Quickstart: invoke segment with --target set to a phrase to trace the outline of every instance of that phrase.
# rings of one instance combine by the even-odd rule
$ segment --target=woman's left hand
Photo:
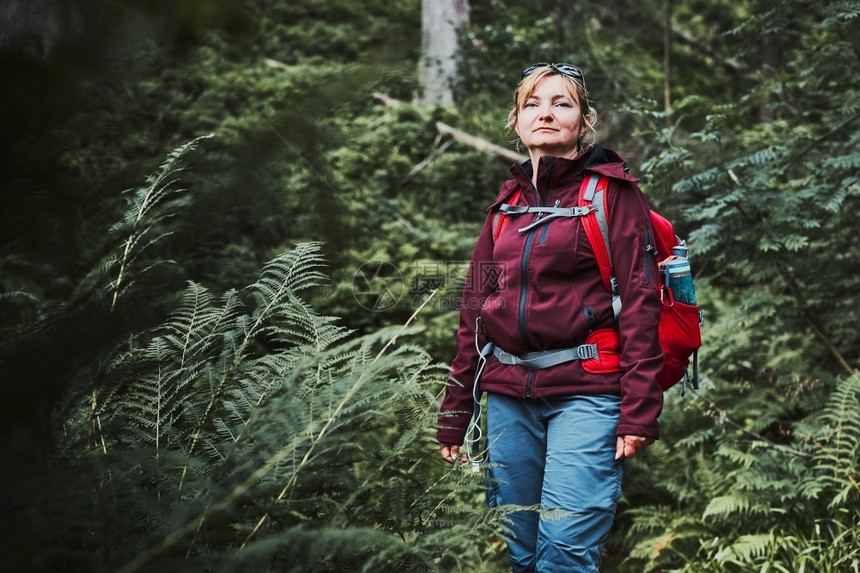
[[[617,437],[615,460],[623,458],[632,458],[638,453],[644,450],[654,442],[654,438],[643,437],[641,436],[626,435]]]

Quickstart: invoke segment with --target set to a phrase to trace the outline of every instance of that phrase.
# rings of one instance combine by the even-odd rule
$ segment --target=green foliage
[[[190,281],[171,314],[158,326],[122,337],[81,368],[59,400],[54,415],[53,455],[27,482],[14,485],[27,504],[15,504],[4,537],[4,562],[46,569],[108,571],[269,568],[294,571],[422,571],[439,568],[462,568],[467,560],[480,560],[480,543],[497,525],[492,515],[459,501],[460,492],[476,488],[477,474],[439,471],[427,453],[433,448],[427,431],[435,417],[435,390],[446,373],[423,350],[403,340],[418,332],[407,324],[356,337],[329,317],[319,315],[298,295],[323,283],[321,245],[305,242],[269,260],[252,286],[217,296],[201,284]],[[95,273],[93,289],[115,297],[117,310],[135,288],[146,230],[164,215],[178,161],[197,141],[176,149],[143,189],[130,194],[128,205],[114,231],[122,237],[122,254],[108,270],[123,269],[125,282],[113,272]]]
[[[858,497],[856,436],[857,396],[857,315],[850,302],[857,287],[854,203],[858,191],[854,165],[857,134],[852,100],[856,81],[844,81],[844,71],[857,52],[847,41],[849,16],[833,3],[827,8],[845,15],[817,25],[761,11],[735,31],[740,34],[784,33],[798,42],[783,47],[784,66],[777,78],[730,105],[714,105],[703,99],[682,101],[667,118],[673,125],[654,135],[666,142],[665,150],[644,165],[650,177],[673,190],[662,202],[681,204],[694,265],[708,276],[700,279],[708,319],[702,356],[706,391],[692,400],[664,418],[666,447],[654,449],[655,459],[644,463],[670,493],[659,505],[631,509],[632,531],[645,532],[631,554],[631,562],[655,571],[665,568],[687,571],[766,570],[784,571],[857,569],[860,563],[853,545],[840,543],[855,536]],[[749,125],[749,118],[767,100],[779,113],[774,122]],[[662,465],[688,468],[681,477],[669,475]],[[703,424],[702,415],[712,418],[717,425]],[[764,98],[778,89],[776,100]]]
[[[651,200],[689,242],[706,321],[701,357],[702,392],[667,396],[660,441],[627,466],[622,500],[607,555],[606,570],[817,571],[858,569],[857,415],[858,313],[858,150],[857,0],[610,2],[472,0],[455,110],[384,106],[374,92],[408,102],[417,88],[415,72],[420,50],[420,2],[342,1],[96,2],[81,11],[88,30],[45,63],[0,54],[4,77],[13,77],[4,98],[0,227],[0,321],[5,471],[0,486],[7,495],[2,562],[77,570],[140,569],[435,570],[504,571],[497,515],[483,511],[479,477],[462,470],[450,472],[434,456],[434,411],[453,349],[461,275],[489,202],[506,174],[507,163],[437,133],[438,120],[507,147],[512,140],[502,127],[522,67],[536,61],[570,61],[582,67],[601,118],[600,141],[622,152]],[[361,270],[389,265],[394,305],[371,309],[361,293]],[[672,6],[671,108],[664,107],[665,7]],[[173,147],[177,151],[138,188],[116,193],[147,173]],[[765,47],[776,50],[778,65],[762,60]],[[424,302],[414,328],[399,330]]]
[[[815,499],[821,496],[832,497],[828,504],[828,510],[835,511],[856,505],[860,487],[857,473],[860,460],[860,421],[857,417],[857,413],[860,408],[860,376],[856,375],[839,384],[830,396],[828,404],[817,418],[805,429],[809,434],[808,438],[815,446],[813,460],[814,472],[802,485],[802,491],[805,496]]]
[[[860,498],[857,475],[860,470],[860,436],[856,422],[860,407],[860,376],[856,375],[841,382],[820,414],[799,427],[798,451],[782,447],[742,428],[718,436],[717,462],[700,457],[687,459],[685,477],[694,496],[677,496],[677,506],[638,507],[627,511],[634,521],[630,531],[641,539],[630,553],[629,559],[644,565],[647,571],[669,568],[685,571],[745,571],[771,568],[778,571],[852,570],[860,565],[860,555],[850,540],[856,539]],[[665,462],[678,464],[680,456],[661,446],[656,452]]]

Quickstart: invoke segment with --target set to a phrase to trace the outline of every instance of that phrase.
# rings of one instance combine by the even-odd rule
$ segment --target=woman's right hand
[[[454,462],[459,454],[460,463],[466,463],[468,460],[468,456],[466,453],[460,452],[460,446],[452,444],[440,444],[440,452],[442,459],[448,462]]]

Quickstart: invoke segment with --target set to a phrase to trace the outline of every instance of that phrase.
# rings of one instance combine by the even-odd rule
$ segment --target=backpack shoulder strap
[[[607,291],[614,292],[613,285],[615,275],[609,238],[609,217],[607,193],[609,179],[605,177],[599,177],[595,175],[587,175],[581,184],[579,196],[579,206],[591,208],[591,212],[582,218],[583,225],[596,258],[603,283]]]
[[[500,209],[494,213],[492,227],[492,234],[494,243],[497,240],[510,218],[511,217]],[[516,205],[519,201],[520,197],[522,193],[522,189],[518,189],[510,196],[510,205]]]
[[[620,315],[622,304],[621,298],[618,292],[609,238],[609,226],[610,216],[608,208],[608,192],[609,178],[592,175],[587,175],[584,179],[580,188],[579,201],[579,206],[589,208],[590,212],[582,218],[584,227],[596,259],[603,284],[612,297],[612,303],[613,313],[616,318]]]

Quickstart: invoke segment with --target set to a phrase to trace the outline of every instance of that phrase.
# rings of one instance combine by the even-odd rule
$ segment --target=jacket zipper
[[[546,243],[548,232],[549,227],[552,223],[552,221],[548,221],[550,222],[543,224],[543,229],[540,237],[539,244],[542,245]],[[558,207],[560,204],[560,200],[557,198],[553,205],[554,207]]]
[[[588,327],[589,333],[595,329],[597,322],[597,315],[592,306],[587,306],[583,311],[584,318],[586,323]]]
[[[535,228],[528,233],[521,261],[521,291],[519,305],[519,330],[524,345],[527,349],[532,350],[532,346],[529,340],[526,321],[526,314],[527,300],[529,292],[528,279],[528,265],[530,258],[532,249],[537,231],[540,228]]]
[[[655,259],[659,256],[653,244],[652,237],[651,228],[646,226],[645,233],[646,231],[646,239],[647,243],[645,249],[646,253],[650,253]],[[646,282],[650,282],[651,278],[651,267],[647,255],[644,259],[645,266],[644,273]]]
[[[523,251],[520,268],[521,274],[521,289],[519,305],[519,331],[524,345],[529,351],[533,350],[528,334],[526,316],[527,300],[529,292],[528,279],[528,265],[536,236],[539,226],[528,233]],[[536,204],[541,206],[540,194],[536,186],[532,184],[532,189],[535,195]],[[550,190],[550,178],[551,172],[550,165],[547,170],[546,183],[547,189]],[[527,395],[531,389],[527,387]]]
[[[537,233],[540,227],[538,227],[528,232],[525,243],[520,267],[521,275],[521,289],[519,305],[519,329],[521,337],[525,347],[530,351],[534,349],[529,339],[527,325],[526,315],[527,301],[529,292],[528,279],[528,266]],[[534,379],[536,375],[536,369],[530,369],[526,382],[525,395],[526,398],[531,398],[533,390]],[[541,205],[540,193],[535,185],[532,185],[537,205]],[[549,193],[550,186],[551,164],[548,167],[546,179],[546,187]],[[542,243],[545,238],[546,228],[549,224],[548,222],[543,230]],[[549,202],[549,195],[547,199]]]

